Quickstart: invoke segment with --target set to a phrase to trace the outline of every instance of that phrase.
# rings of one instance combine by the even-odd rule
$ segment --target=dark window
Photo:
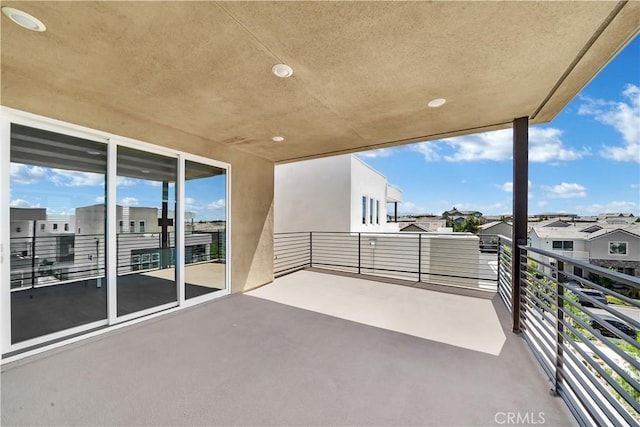
[[[17,227],[16,230],[16,232],[20,233],[21,231],[21,227]]]
[[[362,196],[362,224],[366,224],[366,216],[367,202],[367,198],[366,196]]]
[[[52,226],[53,231],[54,230],[57,230],[58,228],[58,224],[54,223]]]

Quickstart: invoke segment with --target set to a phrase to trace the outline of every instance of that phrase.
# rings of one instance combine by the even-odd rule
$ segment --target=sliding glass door
[[[130,140],[122,142],[116,137],[69,125],[52,124],[29,117],[15,121],[0,113],[3,142],[9,139],[9,144],[0,147],[3,151],[0,193],[1,243],[8,248],[9,266],[2,265],[2,323],[0,327],[3,353],[21,350],[174,307],[191,305],[229,292],[227,252],[228,190],[228,165],[211,160]]]
[[[116,210],[117,234],[117,315],[121,316],[167,304],[177,302],[175,235],[176,184],[177,178],[177,159],[130,148],[119,146],[117,150]]]
[[[226,279],[226,185],[227,181],[226,170],[221,168],[186,160],[185,165],[185,243],[184,247],[185,279],[185,299],[191,298],[225,289]]]
[[[106,144],[24,126],[11,124],[10,169],[10,270],[11,340],[13,344],[107,319],[107,289],[105,281],[105,184],[107,152]]]

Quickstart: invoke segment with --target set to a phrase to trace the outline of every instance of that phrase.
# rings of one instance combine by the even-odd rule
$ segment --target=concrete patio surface
[[[523,340],[509,331],[509,317],[498,297],[489,302],[496,318],[485,323],[490,343],[491,352],[434,340],[360,323],[248,295],[236,294],[132,325],[2,366],[2,425],[210,425],[433,426],[480,426],[503,425],[508,413],[541,417],[548,426],[576,425],[561,399],[549,395],[549,385]],[[430,313],[439,316],[457,304],[443,295],[431,299],[403,293],[423,303],[426,322]],[[272,286],[284,289],[283,283],[298,283],[304,288],[307,280],[316,282],[304,271],[277,279]],[[399,296],[388,296],[388,305],[413,306]],[[432,292],[388,284],[374,283],[401,291]],[[330,293],[336,276],[321,274]],[[366,294],[369,284],[340,282],[346,287],[353,285]],[[505,336],[499,350],[494,341],[500,335]],[[481,314],[490,307],[475,308],[473,312]],[[455,320],[448,329],[454,336]],[[395,312],[390,306],[385,316]]]

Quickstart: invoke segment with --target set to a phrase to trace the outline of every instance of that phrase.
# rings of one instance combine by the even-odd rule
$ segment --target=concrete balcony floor
[[[522,339],[510,332],[509,315],[498,297],[483,299],[303,270],[278,279],[273,283],[244,295],[236,294],[129,326],[2,366],[2,425],[367,425],[472,426],[505,425],[509,413],[529,417],[527,424],[570,425],[576,424],[561,399],[550,395],[548,383]]]

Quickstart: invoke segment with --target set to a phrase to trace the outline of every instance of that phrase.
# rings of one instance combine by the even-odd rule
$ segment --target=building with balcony
[[[571,224],[555,221],[543,226],[533,225],[529,232],[529,245],[534,248],[552,252],[570,258],[613,269],[632,276],[640,276],[640,224],[611,224],[604,222],[586,225],[582,223]],[[542,257],[541,261],[555,265],[555,260],[551,257]],[[576,267],[575,274],[582,277],[581,267]]]
[[[402,202],[402,193],[400,189],[389,184],[385,176],[354,155],[343,155],[279,165],[275,167],[274,208],[274,231],[280,232],[321,231],[346,232],[388,232],[399,231],[398,224],[388,221],[390,203],[394,208],[393,213],[397,216],[397,203]]]

